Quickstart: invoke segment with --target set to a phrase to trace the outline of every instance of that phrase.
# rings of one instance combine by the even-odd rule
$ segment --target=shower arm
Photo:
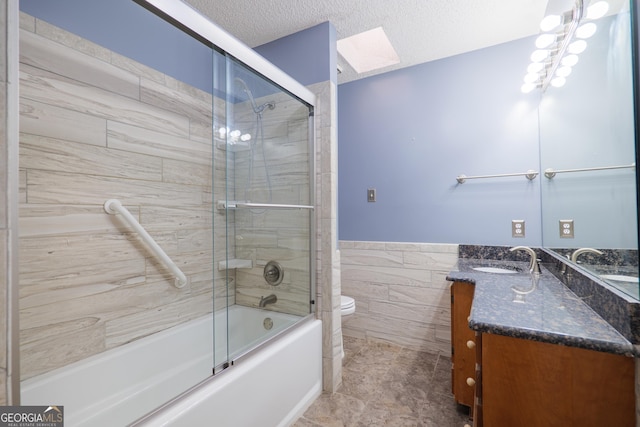
[[[105,212],[111,215],[120,214],[123,219],[134,229],[151,250],[156,257],[170,270],[175,277],[174,284],[176,288],[182,288],[189,282],[186,276],[171,259],[128,210],[123,206],[119,200],[115,199],[109,199],[104,204],[104,208]]]

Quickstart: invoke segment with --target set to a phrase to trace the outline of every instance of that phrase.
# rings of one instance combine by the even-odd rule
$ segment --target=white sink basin
[[[600,275],[601,278],[606,280],[610,280],[622,282],[634,283],[638,283],[639,281],[638,277],[622,275],[610,274],[603,274],[605,275]]]
[[[513,270],[496,267],[473,267],[472,269],[476,271],[484,272],[488,273],[505,274],[515,274],[519,272]]]

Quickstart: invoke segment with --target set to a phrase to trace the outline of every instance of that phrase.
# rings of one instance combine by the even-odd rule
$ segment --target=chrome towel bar
[[[635,163],[629,165],[609,166],[602,167],[582,168],[574,169],[556,170],[549,168],[545,170],[544,175],[549,179],[554,178],[556,174],[561,173],[567,173],[588,171],[611,170],[616,169],[620,169],[635,168]]]
[[[527,179],[532,180],[536,178],[539,172],[532,170],[528,170],[527,172],[519,173],[498,174],[490,175],[471,176],[467,176],[463,174],[456,177],[457,182],[461,184],[465,182],[466,180],[470,179],[493,178],[507,177],[518,176],[525,176]]]

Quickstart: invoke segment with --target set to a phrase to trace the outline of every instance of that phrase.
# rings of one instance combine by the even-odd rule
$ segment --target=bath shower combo
[[[167,21],[163,23],[174,32],[174,24],[195,37],[193,43],[205,43],[213,60],[213,93],[197,95],[195,104],[201,109],[203,96],[212,98],[208,129],[237,129],[243,118],[254,127],[253,135],[232,148],[229,133],[214,132],[209,146],[200,139],[176,139],[189,147],[206,147],[210,156],[187,154],[192,163],[210,169],[199,175],[175,178],[176,183],[159,180],[157,194],[150,198],[145,185],[105,193],[100,204],[102,225],[113,237],[109,240],[131,245],[125,249],[141,259],[149,275],[111,286],[100,283],[109,302],[142,291],[126,303],[137,310],[114,320],[120,335],[102,350],[20,381],[21,405],[64,405],[66,426],[181,426],[186,425],[289,426],[322,391],[322,328],[315,312],[315,223],[314,94],[183,2],[172,0],[133,0]],[[20,48],[25,57],[52,55],[38,35],[24,35],[35,39]],[[184,160],[184,152],[171,159],[171,152],[162,147],[165,167]],[[210,229],[196,232],[182,223],[192,221],[206,224]],[[141,112],[140,116],[151,117],[174,100]],[[195,197],[181,204],[181,189],[194,189]],[[123,144],[136,144],[135,137],[122,132]],[[168,141],[176,140],[173,128],[160,137]],[[113,187],[108,177],[97,185],[109,190]],[[161,135],[157,125],[143,130]],[[162,301],[147,305],[146,295]],[[139,103],[134,108],[150,108],[149,103]],[[163,215],[174,215],[178,220],[169,222]],[[264,178],[253,171],[263,166]],[[64,57],[83,59],[73,52]],[[108,137],[121,138],[115,130]],[[124,292],[108,298],[108,292]],[[196,177],[204,182],[185,182]],[[134,132],[141,129],[119,125]],[[168,116],[177,114],[166,107]],[[130,314],[132,325],[124,323]],[[95,314],[85,311],[87,318]]]

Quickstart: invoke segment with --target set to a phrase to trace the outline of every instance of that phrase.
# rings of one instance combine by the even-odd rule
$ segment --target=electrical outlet
[[[512,237],[517,238],[525,237],[525,221],[523,220],[512,220]]]
[[[572,220],[560,220],[559,223],[559,228],[560,238],[574,238],[574,221]]]
[[[367,191],[367,201],[370,202],[376,202],[376,189],[374,188],[369,188]]]

